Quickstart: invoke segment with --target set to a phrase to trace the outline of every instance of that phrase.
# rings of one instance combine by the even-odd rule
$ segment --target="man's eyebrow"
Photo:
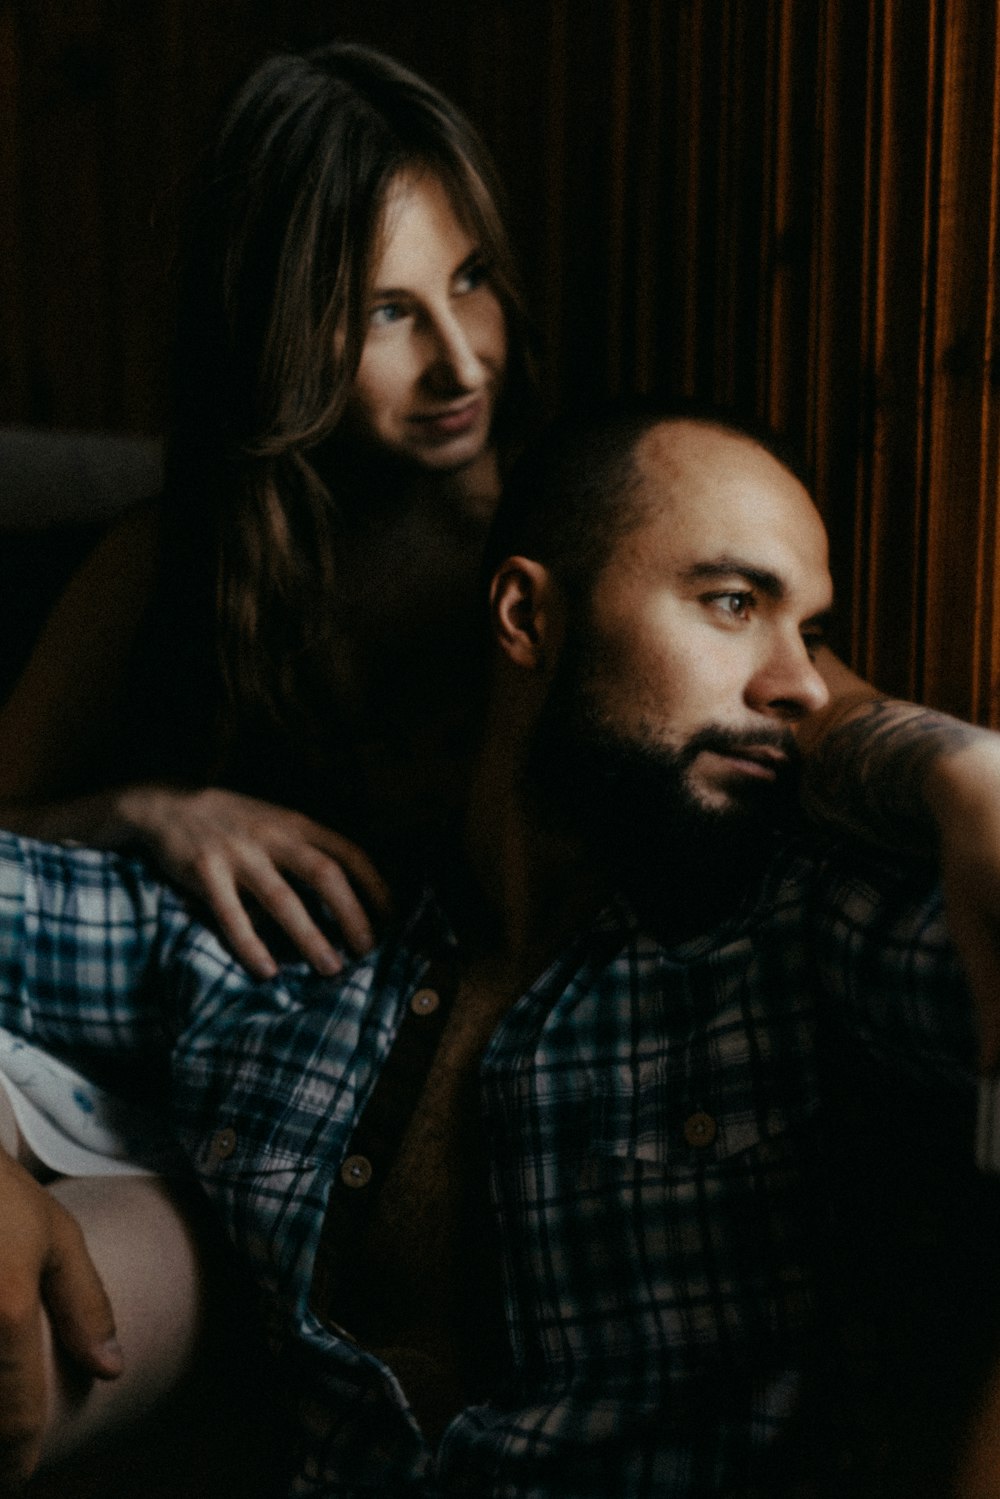
[[[724,578],[738,577],[744,579],[766,597],[778,602],[785,598],[787,591],[784,583],[778,574],[734,556],[726,556],[713,560],[696,563],[683,571],[682,578],[687,581],[696,582]],[[802,623],[803,627],[826,634],[830,628],[836,612],[832,604],[828,608],[821,610]]]
[[[778,574],[733,556],[724,556],[720,558],[694,563],[680,574],[684,580],[692,582],[737,576],[744,579],[769,598],[779,601],[785,597],[787,589]]]

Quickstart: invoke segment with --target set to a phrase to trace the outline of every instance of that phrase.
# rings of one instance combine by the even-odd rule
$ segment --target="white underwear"
[[[74,1176],[167,1174],[183,1169],[179,1153],[162,1120],[154,1113],[108,1092],[48,1053],[0,1028],[0,1087],[9,1102],[24,1141],[41,1163],[56,1174]]]

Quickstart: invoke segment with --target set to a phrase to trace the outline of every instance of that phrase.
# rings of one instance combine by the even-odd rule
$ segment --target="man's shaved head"
[[[523,554],[547,565],[573,602],[586,597],[598,573],[621,539],[647,517],[651,500],[639,456],[643,439],[656,427],[665,429],[656,449],[660,483],[680,474],[681,464],[670,461],[671,433],[691,423],[717,428],[760,446],[803,482],[801,467],[780,438],[753,422],[716,409],[685,403],[660,403],[639,398],[570,416],[554,424],[541,440],[523,455],[509,477],[485,547],[484,576],[488,580],[505,557]]]

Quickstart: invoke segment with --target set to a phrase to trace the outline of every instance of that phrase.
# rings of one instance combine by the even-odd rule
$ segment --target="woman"
[[[354,948],[372,941],[366,906],[382,909],[387,891],[357,844],[454,781],[453,713],[463,699],[471,643],[462,621],[482,536],[498,494],[500,467],[524,420],[532,388],[522,306],[491,165],[469,124],[437,91],[389,60],[361,47],[336,45],[267,61],[234,97],[203,168],[182,269],[165,494],[160,504],[128,517],[94,554],[63,600],[0,719],[0,819],[18,832],[112,846],[137,845],[209,906],[237,955],[262,977],[273,971],[273,959],[253,927],[243,901],[259,904],[320,969],[337,960],[286,877],[310,885],[339,918]]]
[[[480,544],[498,495],[502,466],[524,423],[532,386],[522,307],[490,162],[466,119],[425,82],[367,48],[336,45],[264,62],[232,100],[202,171],[182,268],[164,498],[126,517],[96,550],[65,594],[0,719],[0,823],[26,834],[141,849],[206,904],[240,960],[264,978],[274,971],[274,926],[322,971],[338,960],[302,897],[303,887],[333,912],[355,950],[367,948],[389,893],[366,851],[387,853],[390,838],[446,807],[462,781],[462,716],[475,654],[471,609]],[[174,1383],[200,1338],[200,1269],[186,1217],[155,1181],[108,1182],[99,1175],[58,1188],[85,1228],[116,1310],[128,1377],[61,1409],[50,1452],[111,1424]],[[15,1118],[0,1116],[0,1139],[35,1165],[24,1129],[33,1101],[14,1090]],[[90,1371],[114,1376],[122,1361],[113,1346],[75,1348]],[[2,1390],[25,1388],[17,1361],[0,1373]],[[273,922],[266,943],[250,917],[254,906]],[[54,1314],[59,1321],[58,1277],[48,1276]],[[56,1150],[42,1164],[65,1172]]]

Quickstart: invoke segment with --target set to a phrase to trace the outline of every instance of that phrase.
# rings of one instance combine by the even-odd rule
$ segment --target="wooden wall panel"
[[[828,526],[842,607],[841,647],[879,683],[1000,725],[1000,599],[998,595],[998,216],[1000,137],[998,0],[539,0],[426,0],[419,6],[382,0],[38,0],[0,1],[0,420],[157,430],[163,422],[163,360],[170,322],[170,266],[179,196],[215,99],[268,49],[340,36],[362,38],[396,53],[453,95],[481,126],[509,183],[512,225],[523,256],[550,403],[578,394],[654,389],[735,402],[782,426],[807,452]]]
[[[858,470],[853,555],[852,655],[872,679],[912,696],[918,690],[923,644],[916,583],[923,556],[926,525],[926,494],[923,480],[921,395],[928,309],[927,260],[931,247],[927,202],[935,167],[929,132],[934,113],[936,4],[927,5],[916,25],[897,26],[897,8],[870,4],[865,73],[863,192],[859,295],[860,305]]]
[[[923,692],[944,704],[963,711],[971,689],[973,712],[985,717],[996,708],[996,685],[980,671],[993,625],[994,555],[997,498],[995,437],[1000,414],[989,312],[992,280],[996,277],[997,211],[998,70],[1000,37],[994,15],[992,33],[982,25],[982,6],[954,4],[940,42],[939,166],[935,179],[934,224],[935,254],[927,256],[933,272],[929,301],[933,309],[927,374],[928,532],[925,596],[927,631]],[[969,642],[973,647],[972,676],[969,680]]]

